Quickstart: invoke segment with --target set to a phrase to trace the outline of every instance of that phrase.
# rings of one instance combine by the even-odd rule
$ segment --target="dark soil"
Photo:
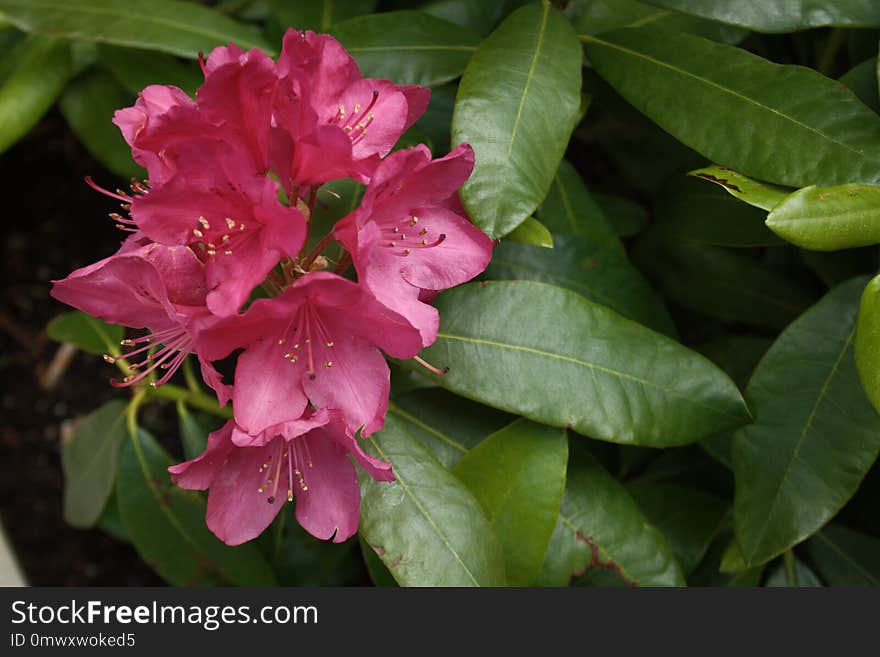
[[[5,206],[2,259],[2,302],[0,306],[0,374],[3,382],[0,432],[0,517],[30,585],[156,585],[162,583],[129,546],[97,530],[77,530],[66,525],[62,517],[62,477],[60,461],[61,424],[94,409],[99,404],[119,394],[106,383],[112,372],[98,357],[78,352],[57,386],[46,392],[38,381],[59,347],[45,335],[44,327],[53,316],[70,309],[49,297],[50,281],[115,252],[122,236],[107,217],[113,203],[90,189],[82,180],[88,174],[112,189],[119,181],[94,161],[68,131],[61,116],[50,114],[22,141],[0,157]]]

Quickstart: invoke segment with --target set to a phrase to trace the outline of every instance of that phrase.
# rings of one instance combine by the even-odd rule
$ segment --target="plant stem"
[[[190,390],[171,384],[165,384],[149,391],[151,397],[156,397],[176,401],[181,401],[186,404],[217,416],[228,419],[233,417],[232,409],[228,407],[219,407],[217,402],[214,398],[199,390]]]
[[[845,41],[847,36],[846,31],[840,28],[834,28],[831,32],[818,59],[817,66],[818,71],[825,75],[830,77],[833,71],[838,51]]]
[[[319,241],[302,262],[300,266],[302,270],[307,272],[314,261],[321,253],[334,239],[332,232],[327,234]]]
[[[792,587],[797,587],[798,583],[796,573],[794,569],[794,557],[791,550],[787,550],[783,556],[786,581],[787,586]]]

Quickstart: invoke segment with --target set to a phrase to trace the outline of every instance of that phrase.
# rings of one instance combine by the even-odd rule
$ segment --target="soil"
[[[69,132],[61,116],[52,112],[19,144],[0,156],[0,177],[3,181],[5,208],[2,259],[2,302],[0,306],[0,374],[3,380],[0,432],[0,517],[30,585],[159,585],[163,582],[142,562],[132,547],[96,530],[77,530],[67,525],[62,518],[62,477],[60,459],[61,426],[119,394],[106,383],[111,372],[99,357],[78,352],[54,388],[46,391],[39,380],[59,348],[45,335],[45,325],[55,315],[70,309],[49,297],[50,281],[113,253],[123,236],[107,217],[113,202],[90,189],[82,180],[89,174],[110,189],[118,185],[118,179],[98,165]]]

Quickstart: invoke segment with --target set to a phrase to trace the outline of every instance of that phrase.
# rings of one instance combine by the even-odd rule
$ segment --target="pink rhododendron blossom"
[[[318,272],[299,279],[277,298],[256,300],[243,315],[216,323],[199,336],[199,352],[211,359],[223,358],[236,348],[244,348],[236,367],[233,403],[237,423],[246,433],[263,440],[287,423],[300,420],[311,403],[315,408],[335,411],[352,433],[362,427],[365,437],[383,426],[389,391],[389,369],[379,349],[394,357],[407,358],[414,357],[422,346],[419,335],[406,320],[376,301],[360,286],[334,274]]]
[[[360,466],[377,480],[390,481],[394,479],[390,465],[364,453],[353,436],[337,423],[331,423],[289,440],[277,436],[259,447],[239,447],[232,440],[235,422],[231,421],[210,435],[204,454],[194,459],[171,467],[172,481],[184,489],[209,490],[206,520],[211,531],[227,544],[236,545],[255,538],[269,525],[286,502],[296,501],[296,518],[304,528],[318,538],[343,542],[356,532],[359,520],[360,493],[356,472],[347,455],[352,454]]]
[[[421,291],[447,289],[471,279],[485,269],[491,257],[492,241],[463,215],[455,195],[457,190],[469,176],[474,164],[473,150],[466,144],[462,144],[445,157],[433,161],[427,148],[423,146],[397,152],[387,157],[377,169],[359,208],[336,225],[333,233],[351,254],[360,279],[379,301],[404,316],[421,331],[424,346],[433,343],[437,333],[438,317],[436,310],[420,300]]]
[[[206,289],[202,265],[190,250],[184,247],[165,247],[155,244],[137,247],[127,242],[117,254],[92,265],[76,270],[65,279],[53,282],[52,297],[108,322],[135,328],[147,328],[151,331],[142,337],[123,340],[123,346],[133,348],[123,357],[143,356],[142,362],[132,364],[135,371],[120,384],[130,385],[142,380],[149,374],[159,368],[163,375],[154,383],[160,385],[169,379],[193,348],[194,337],[200,329],[216,320],[205,306]],[[225,405],[231,396],[231,387],[223,384],[221,378],[208,361],[200,358],[203,378],[217,392],[221,405]],[[105,356],[111,362],[119,359]]]

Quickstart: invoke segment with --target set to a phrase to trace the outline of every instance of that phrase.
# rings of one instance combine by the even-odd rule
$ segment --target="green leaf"
[[[840,78],[840,82],[850,88],[860,100],[876,112],[880,113],[880,85],[878,85],[878,57],[872,57],[853,68]]]
[[[268,0],[283,28],[294,28],[300,30],[312,29],[317,32],[327,32],[330,27],[342,21],[364,14],[372,12],[377,4],[377,0],[345,0],[341,2],[337,0]]]
[[[581,55],[575,34],[568,21],[546,1],[528,5],[512,13],[479,47],[470,61],[460,84],[452,124],[453,145],[468,141],[477,153],[474,172],[461,190],[462,201],[475,223],[493,238],[503,237],[530,216],[546,195],[570,137],[581,103]]]
[[[114,173],[125,179],[146,177],[146,172],[133,161],[131,153],[119,130],[111,121],[114,112],[121,107],[132,103],[132,99],[108,74],[98,71],[93,71],[76,80],[66,88],[60,99],[60,108],[73,132],[83,143],[92,155]]]
[[[115,491],[112,491],[97,522],[97,527],[117,540],[126,543],[131,543],[131,539],[123,523],[119,510],[118,502],[116,498]]]
[[[717,184],[738,199],[755,207],[770,211],[782,201],[793,189],[770,184],[749,178],[726,167],[718,165],[711,165],[697,170],[691,171],[688,175],[701,178]]]
[[[272,55],[273,49],[259,34],[221,13],[195,3],[172,0],[152,0],[148,3],[133,3],[128,0],[79,0],[72,2],[61,0],[0,0],[0,11],[10,22],[23,31],[78,40],[98,42],[165,52],[195,59],[199,52],[209,53],[214,47],[234,42],[243,49],[260,48]]]
[[[735,540],[731,540],[726,547],[722,556],[719,568],[719,572],[728,574],[733,573],[740,573],[748,570],[748,566],[742,554],[741,549]]]
[[[830,251],[871,245],[880,243],[880,186],[847,184],[833,187],[806,187],[791,194],[768,215],[766,225],[782,238],[802,248],[824,251]]]
[[[433,88],[428,108],[416,124],[429,138],[434,145],[433,156],[438,157],[448,153],[451,140],[451,123],[457,86],[453,83]]]
[[[394,415],[409,434],[417,437],[445,467],[452,468],[465,454],[488,436],[511,422],[513,416],[459,397],[439,388],[412,391],[396,398],[389,405],[389,413]]]
[[[636,262],[648,272],[664,294],[677,303],[694,312],[724,320],[772,329],[782,329],[800,314],[813,300],[812,295],[796,282],[769,270],[747,254],[702,244],[668,243],[645,239],[635,252]]]
[[[117,325],[109,324],[80,311],[73,311],[61,314],[52,319],[46,327],[47,334],[53,340],[59,342],[68,342],[89,353],[100,355],[106,353],[118,353],[119,345],[124,336],[124,327]]]
[[[427,361],[451,368],[444,376],[433,376],[439,384],[459,394],[551,426],[569,427],[580,433],[607,441],[660,447],[683,444],[746,422],[749,416],[739,392],[729,378],[700,355],[573,292],[533,281],[471,283],[441,294],[436,303],[442,320],[436,343],[424,353]]]
[[[453,80],[461,75],[480,41],[479,35],[455,24],[419,11],[397,11],[360,16],[334,25],[330,31],[356,60],[365,76],[389,79],[398,84],[414,84],[430,86]]]
[[[553,249],[554,243],[553,237],[549,230],[539,221],[531,217],[528,218],[515,229],[507,235],[505,239],[515,242],[549,249]]]
[[[167,469],[174,462],[147,432],[138,429],[137,435],[125,442],[122,451],[116,485],[116,493],[123,522],[139,555],[167,581],[176,586],[214,584],[229,584],[251,586],[270,586],[275,584],[275,578],[268,564],[252,542],[235,547],[226,546],[209,531],[205,523],[205,503],[202,494],[180,489],[172,484]]]
[[[183,63],[171,55],[156,52],[147,56],[135,49],[102,44],[99,48],[99,59],[101,66],[111,73],[118,83],[132,95],[136,95],[146,87],[155,84],[171,85],[179,87],[191,96],[195,95],[196,89],[205,81],[196,64],[189,62]]]
[[[717,188],[689,178],[683,178],[658,199],[655,205],[657,233],[667,240],[686,243],[736,247],[764,246],[781,244],[782,240],[765,226],[766,212],[750,206],[739,201]]]
[[[629,198],[598,193],[592,195],[594,200],[605,217],[620,238],[632,236],[640,232],[648,221],[648,214],[645,208]]]
[[[659,9],[634,0],[586,0],[586,7],[574,22],[574,26],[579,34],[599,34],[625,27],[649,26],[653,29],[674,33],[685,32],[728,43],[737,43],[747,35],[747,31],[736,27],[675,12]]]
[[[560,513],[537,585],[563,586],[568,584],[571,577],[597,568],[608,569],[625,583],[634,586],[680,586],[684,584],[683,574],[663,536],[643,515],[629,493],[585,450],[573,448],[570,453],[567,478]]]
[[[854,347],[856,364],[862,388],[875,409],[880,413],[880,274],[870,281],[863,292],[858,312]]]
[[[727,517],[730,504],[720,498],[697,489],[676,484],[637,480],[627,485],[627,489],[651,524],[663,534],[672,552],[685,575],[692,573],[705,555],[712,541],[718,533]]]
[[[206,422],[188,409],[185,403],[178,401],[176,405],[178,416],[178,424],[183,450],[184,458],[188,460],[196,458],[204,452],[207,442],[208,435],[213,429],[208,426]]]
[[[731,168],[747,176],[776,184],[797,187],[813,184],[832,185],[851,181],[869,183],[880,181],[880,117],[862,104],[848,88],[808,68],[775,64],[735,47],[710,42],[701,38],[682,34],[673,39],[664,34],[642,29],[625,29],[600,37],[585,37],[585,50],[595,69],[626,99],[671,134],[712,161]]]
[[[822,577],[829,586],[867,586],[876,587],[880,586],[880,539],[862,534],[840,525],[831,524],[816,534],[807,544],[808,555]]]
[[[542,203],[538,216],[552,233],[577,235],[585,238],[593,245],[622,253],[623,247],[613,227],[604,215],[601,209],[585,186],[575,168],[568,162],[564,160],[560,163],[549,192]]]
[[[269,559],[281,586],[348,586],[361,584],[364,574],[357,543],[353,540],[336,543],[319,539],[308,533],[295,519],[293,512],[285,516],[280,515],[255,543],[259,543],[263,548],[263,554]]]
[[[20,55],[0,87],[0,154],[26,134],[42,117],[54,103],[71,75],[71,62],[68,44],[62,41],[40,37],[31,37],[21,48],[13,51]]]
[[[648,4],[746,28],[758,32],[787,32],[826,26],[880,27],[880,7],[872,0],[837,0],[817,3],[813,0],[785,0],[781,2],[762,0],[683,0],[645,0]]]
[[[470,451],[456,466],[454,472],[472,492],[485,511],[504,551],[508,585],[528,586],[533,584],[541,569],[550,539],[557,521],[565,483],[568,454],[567,432],[520,419],[485,439]]]
[[[796,587],[800,588],[811,587],[823,587],[822,582],[812,570],[798,558],[792,556],[789,563],[780,562],[770,571],[764,585],[766,587]]]
[[[582,237],[563,235],[554,237],[555,247],[550,250],[502,241],[494,250],[492,259],[486,271],[486,278],[500,280],[530,280],[546,282],[577,292],[593,302],[607,306],[626,317],[664,334],[676,336],[676,329],[662,301],[640,273],[621,251],[600,246]]]
[[[98,520],[113,489],[120,446],[126,435],[125,414],[127,406],[123,400],[113,400],[103,405],[79,421],[71,441],[62,446],[61,458],[64,481],[63,514],[67,523],[80,528],[92,527]]]
[[[377,482],[366,476],[362,477],[361,534],[402,586],[499,586],[505,583],[503,552],[479,504],[458,479],[442,466],[395,415],[389,414],[384,428],[364,441],[364,448],[374,456],[394,464],[395,482]]]
[[[783,332],[758,365],[745,393],[755,417],[754,423],[736,431],[733,444],[733,462],[736,484],[734,516],[737,541],[749,566],[763,563],[809,537],[826,523],[852,496],[880,450],[880,419],[862,392],[857,377],[852,347],[858,299],[866,281],[857,278],[834,289]]]
[[[374,585],[378,587],[398,587],[397,583],[377,554],[367,543],[361,535],[359,535],[359,543],[361,548],[363,559],[369,575]]]
[[[482,34],[490,32],[500,19],[504,15],[510,11],[510,5],[524,4],[515,0],[502,0],[495,2],[487,2],[483,0],[432,0],[423,5],[421,10],[432,15],[454,23]]]

